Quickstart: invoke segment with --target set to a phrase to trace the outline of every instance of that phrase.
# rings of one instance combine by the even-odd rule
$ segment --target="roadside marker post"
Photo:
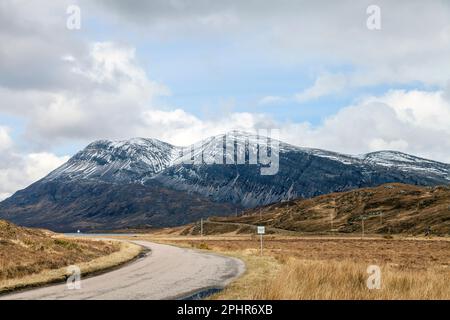
[[[365,218],[362,218],[362,238],[364,238],[364,230],[365,232],[364,227],[364,222]]]
[[[365,235],[365,220],[369,218],[368,216],[362,215],[359,218],[360,221],[361,219],[361,239],[363,239]]]
[[[265,227],[263,226],[258,226],[257,229],[257,234],[261,235],[260,236],[260,253],[262,257],[263,251],[263,236],[265,233]]]
[[[362,237],[364,237],[364,218],[362,221]]]
[[[332,233],[334,228],[333,227],[333,216],[331,212],[330,214],[330,226],[331,226],[330,230]]]
[[[201,237],[203,237],[203,218],[201,218]]]

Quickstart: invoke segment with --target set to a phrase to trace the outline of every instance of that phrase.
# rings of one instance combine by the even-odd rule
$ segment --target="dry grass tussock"
[[[5,221],[0,221],[0,293],[20,288],[64,280],[67,276],[67,266],[72,265],[79,266],[83,274],[91,273],[120,264],[137,256],[141,252],[141,247],[133,244],[114,241],[99,241],[88,239],[80,239],[64,238],[46,230],[33,229],[19,227]]]
[[[267,236],[264,246],[264,255],[260,257],[258,240],[247,236],[240,237],[216,237],[197,238],[193,237],[163,237],[147,238],[151,240],[213,251],[239,258],[245,262],[247,269],[244,275],[229,285],[226,289],[210,298],[215,299],[352,299],[450,299],[450,241],[446,239],[406,239],[402,238],[388,239],[331,238],[327,237],[308,238],[296,237],[289,238],[285,237]],[[378,265],[381,270],[381,289],[369,289],[366,284],[369,277],[367,270],[369,265]]]
[[[350,261],[308,261],[290,258],[282,266],[277,274],[257,286],[250,298],[255,299],[362,299],[450,299],[450,273],[448,268],[437,267],[424,270],[403,270],[387,265],[381,266],[381,289],[370,289],[366,286],[369,275],[367,271],[367,264],[357,263]]]

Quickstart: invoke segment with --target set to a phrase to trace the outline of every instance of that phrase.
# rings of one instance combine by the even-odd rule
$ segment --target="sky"
[[[227,1],[185,0],[122,1],[118,0],[1,0],[0,5],[0,200],[47,174],[95,139],[155,138],[178,145],[186,145],[207,137],[232,130],[279,129],[281,140],[300,146],[319,148],[351,154],[360,154],[381,150],[396,150],[450,164],[450,2],[445,0],[372,1],[232,0]],[[74,20],[80,22],[79,28],[72,28]]]

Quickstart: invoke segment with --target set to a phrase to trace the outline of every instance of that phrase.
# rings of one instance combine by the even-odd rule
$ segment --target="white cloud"
[[[271,105],[280,103],[286,101],[286,98],[285,98],[278,96],[264,96],[258,103],[258,104],[263,106],[266,105]]]
[[[42,178],[50,172],[69,160],[69,156],[65,156],[59,157],[53,154],[44,152],[42,153],[32,153],[25,156],[24,161],[25,165],[24,168],[24,172],[28,181],[34,181],[38,180]]]
[[[198,118],[180,109],[172,111],[165,111],[157,110],[146,112],[144,116],[146,126],[141,129],[140,136],[154,137],[178,145],[187,145],[208,137],[233,130],[252,130],[256,128],[269,128],[274,126],[274,124],[267,115],[247,113],[246,112],[238,113],[232,113],[215,118],[204,120]]]
[[[302,65],[315,71],[331,66],[349,66],[355,79],[347,84],[368,83],[409,83],[417,81],[427,84],[442,86],[448,79],[450,72],[450,66],[447,62],[450,55],[450,10],[447,2],[438,0],[424,1],[418,0],[400,1],[378,0],[376,4],[381,8],[382,29],[378,31],[369,31],[366,26],[367,15],[366,8],[374,2],[367,0],[356,2],[351,0],[333,1],[310,1],[288,0],[262,2],[254,0],[244,1],[236,0],[211,2],[183,0],[171,1],[156,0],[151,2],[133,1],[133,6],[120,0],[97,0],[101,14],[109,19],[121,19],[124,27],[132,28],[137,27],[145,31],[149,37],[174,40],[183,39],[200,39],[205,42],[222,37],[232,39],[234,52],[223,53],[243,56],[247,52],[251,52],[253,58],[264,58],[264,62],[273,66]],[[211,22],[206,28],[204,22]]]
[[[55,155],[48,153],[24,154],[12,153],[7,156],[9,158],[9,162],[0,166],[0,200],[4,199],[12,194],[16,191],[24,188],[36,181],[42,178],[50,172],[58,167],[68,160],[68,156],[59,157]],[[6,156],[2,155],[2,160]]]
[[[234,114],[224,110],[222,114],[212,114],[211,119],[201,119],[181,109],[162,110],[153,104],[154,98],[171,93],[165,86],[149,80],[145,72],[137,63],[135,57],[135,49],[109,42],[92,44],[88,58],[81,61],[75,56],[69,59],[74,73],[85,83],[82,90],[52,91],[25,90],[17,91],[0,87],[0,97],[5,103],[0,106],[0,110],[24,118],[27,122],[25,137],[27,141],[37,145],[44,150],[66,142],[78,140],[89,142],[96,139],[125,139],[135,136],[154,137],[177,144],[188,144],[200,139],[234,129],[249,130],[255,127],[266,127],[270,122],[267,116],[243,112]]]
[[[16,89],[34,89],[53,90],[77,85],[76,80],[70,72],[70,65],[62,57],[73,55],[83,56],[87,53],[86,43],[73,32],[69,31],[66,27],[66,9],[69,4],[73,4],[77,0],[63,0],[59,1],[43,0],[38,1],[8,0],[3,0],[0,5],[0,86]]]
[[[0,201],[1,201],[11,196],[13,194],[9,193],[0,193]]]
[[[406,150],[409,146],[408,142],[405,141],[400,139],[401,140],[395,140],[387,141],[381,138],[374,138],[373,140],[369,142],[368,148],[373,151],[384,150]]]
[[[8,149],[3,149],[0,155],[0,201],[10,196],[16,191],[25,187],[48,174],[50,172],[68,160],[68,156],[59,157],[50,153],[35,153],[25,154],[17,152],[12,142],[9,145]],[[12,141],[8,134],[8,128],[2,128],[4,132],[1,136],[5,139]]]
[[[435,130],[441,130],[450,133],[450,105],[449,100],[446,100],[444,91],[431,91],[431,92],[415,90],[408,91],[402,90],[392,90],[382,97],[369,99],[369,101],[376,100],[384,103],[392,107],[402,121],[411,125],[417,127]]]
[[[12,140],[9,134],[9,130],[7,127],[1,126],[0,127],[0,152],[4,151],[8,149],[12,146]]]
[[[221,28],[225,27],[229,25],[235,25],[239,23],[239,21],[237,17],[234,13],[230,12],[219,12],[217,13],[213,13],[199,18],[200,23],[211,27],[217,28]]]
[[[313,126],[307,123],[295,123],[282,126],[282,138],[294,144],[337,151],[346,153],[355,154],[388,149],[401,151],[440,161],[450,163],[450,104],[443,91],[423,91],[413,90],[409,91],[399,90],[394,90],[380,96],[367,98],[354,105],[341,109],[335,114],[329,117],[321,124],[317,126]]]
[[[338,93],[345,88],[348,84],[348,80],[346,76],[342,74],[326,74],[319,76],[312,87],[306,89],[302,92],[295,95],[295,99],[299,102],[304,102],[310,100],[315,99],[332,94]]]
[[[82,87],[55,91],[45,90],[14,90],[0,87],[0,99],[4,102],[0,107],[0,111],[6,112],[22,118],[27,122],[26,133],[27,141],[35,143],[44,147],[53,146],[71,139],[88,140],[103,138],[122,138],[135,135],[144,124],[143,119],[144,113],[155,109],[151,103],[156,97],[170,94],[166,87],[148,79],[146,73],[135,61],[135,49],[113,43],[92,43],[89,56],[83,60],[76,57],[71,60],[72,70]]]

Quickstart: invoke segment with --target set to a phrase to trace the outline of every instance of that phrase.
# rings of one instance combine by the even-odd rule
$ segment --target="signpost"
[[[265,233],[265,227],[263,226],[257,226],[257,234],[261,235],[260,236],[260,253],[262,256],[263,252],[263,236]]]

